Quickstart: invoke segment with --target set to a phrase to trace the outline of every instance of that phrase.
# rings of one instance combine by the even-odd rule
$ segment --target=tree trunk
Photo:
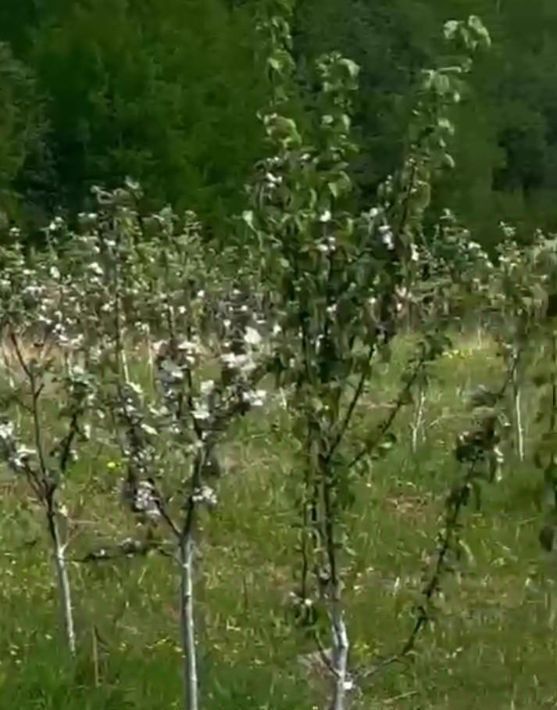
[[[331,616],[331,622],[333,641],[332,655],[333,669],[335,675],[333,696],[332,701],[330,706],[331,710],[345,710],[347,694],[350,688],[348,676],[348,663],[349,641],[340,596],[340,590],[334,590],[333,593],[336,598],[332,601]]]
[[[70,653],[73,657],[76,652],[76,645],[75,632],[71,594],[71,589],[65,553],[66,549],[66,544],[61,541],[56,513],[50,504],[47,513],[48,528],[51,538],[53,544],[54,560],[56,570],[60,601],[67,643]]]
[[[514,409],[517,444],[517,451],[519,459],[523,463],[525,455],[524,448],[524,435],[522,418],[521,397],[521,391],[518,382],[515,382],[513,394],[514,400]]]
[[[322,469],[323,479],[323,502],[325,549],[329,574],[328,590],[332,640],[332,655],[333,689],[330,706],[330,710],[346,710],[347,695],[350,687],[348,675],[348,663],[349,641],[342,602],[342,587],[341,576],[337,556],[338,545],[336,539],[335,527],[337,511],[332,499],[334,485],[330,471]]]
[[[181,627],[182,644],[184,659],[184,710],[199,710],[198,674],[196,650],[196,638],[194,608],[194,593],[193,582],[194,560],[193,517],[193,510],[189,511],[190,523],[185,528],[183,536],[180,542],[181,588],[180,593]],[[190,506],[194,506],[194,502],[190,502]]]
[[[516,446],[518,455],[520,462],[524,461],[524,440],[522,416],[521,403],[521,393],[519,373],[519,367],[520,363],[518,350],[514,352],[514,358],[512,375],[513,395],[513,400],[514,418],[516,441]]]
[[[422,429],[425,405],[425,393],[424,388],[420,386],[419,396],[414,421],[412,424],[412,453],[416,455],[418,448],[421,429]]]

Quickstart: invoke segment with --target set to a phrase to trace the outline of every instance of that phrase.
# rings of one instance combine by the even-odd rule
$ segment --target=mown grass
[[[95,564],[71,563],[80,651],[77,661],[68,661],[59,634],[57,603],[40,509],[29,497],[24,485],[4,478],[0,502],[0,708],[55,710],[167,709],[181,707],[181,675],[178,636],[177,581],[172,561],[160,555]],[[528,461],[519,466],[509,450],[503,482],[485,489],[481,510],[466,510],[464,538],[471,553],[457,574],[446,580],[436,621],[424,631],[414,655],[404,664],[394,664],[372,678],[354,700],[354,707],[413,709],[548,708],[557,707],[556,645],[557,561],[543,555],[536,536],[540,525],[540,475]],[[200,660],[204,707],[217,710],[320,708],[324,679],[298,661],[300,654],[316,650],[311,639],[293,625],[287,602],[293,579],[296,514],[292,506],[297,450],[288,433],[284,412],[278,409],[242,422],[227,451],[231,471],[220,487],[220,507],[204,520],[199,582]],[[347,572],[346,597],[354,665],[364,666],[399,649],[413,626],[413,606],[421,587],[443,512],[443,499],[458,470],[451,453],[455,436],[470,419],[464,393],[475,384],[495,382],[502,376],[489,341],[473,338],[461,340],[457,351],[439,361],[426,403],[426,435],[415,456],[410,450],[410,409],[403,413],[397,425],[400,444],[355,485],[356,500],[347,519],[354,553]],[[117,473],[106,468],[104,453],[78,463],[64,493],[75,520],[73,556],[133,532],[134,524],[119,508],[115,492]],[[399,370],[409,345],[399,347],[392,364],[377,371],[359,420],[359,427],[371,427],[397,388]],[[530,438],[534,404],[532,395],[525,403]]]

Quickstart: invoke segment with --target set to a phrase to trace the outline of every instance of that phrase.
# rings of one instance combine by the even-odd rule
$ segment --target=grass
[[[24,485],[4,478],[0,500],[0,709],[41,710],[179,709],[181,694],[180,651],[178,644],[177,580],[171,560],[160,556],[97,564],[71,563],[80,651],[77,661],[67,660],[59,634],[57,603],[40,510],[28,496]],[[448,710],[553,708],[557,706],[556,645],[557,561],[543,555],[539,543],[541,476],[527,460],[520,466],[509,451],[504,478],[498,486],[486,487],[481,510],[466,510],[464,536],[470,552],[457,574],[446,581],[436,621],[424,631],[414,656],[404,665],[390,665],[356,696],[353,707]],[[292,587],[296,516],[292,505],[297,453],[287,430],[284,413],[278,410],[243,422],[226,453],[232,468],[220,487],[220,507],[204,520],[198,589],[201,632],[200,666],[205,708],[217,710],[321,708],[324,679],[298,661],[301,653],[315,651],[312,641],[293,626],[287,600]],[[410,410],[403,413],[396,428],[401,444],[355,484],[356,501],[347,519],[354,556],[348,559],[346,595],[354,664],[372,664],[377,657],[398,650],[412,628],[413,610],[442,517],[444,495],[458,471],[451,452],[455,436],[469,420],[464,394],[473,385],[498,381],[498,365],[489,341],[460,341],[458,350],[440,361],[426,402],[426,436],[415,456],[410,451]],[[64,494],[77,521],[72,554],[77,558],[84,551],[134,531],[134,524],[119,508],[115,493],[117,474],[92,457],[77,464]],[[397,388],[396,370],[405,352],[401,345],[392,366],[376,373],[359,420],[360,427],[370,427]],[[528,397],[524,409],[533,410]]]

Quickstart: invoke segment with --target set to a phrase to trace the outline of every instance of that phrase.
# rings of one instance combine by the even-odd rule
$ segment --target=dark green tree
[[[25,33],[18,22],[9,22],[3,32],[36,74],[41,91],[48,97],[48,116],[51,128],[50,143],[62,192],[60,202],[71,205],[79,204],[92,184],[118,185],[128,175],[140,181],[154,201],[193,207],[209,218],[219,216],[236,201],[251,165],[260,153],[260,127],[255,113],[265,102],[265,84],[257,67],[255,28],[249,11],[228,7],[224,0],[196,0],[186,3],[170,0],[55,0],[45,3],[5,1],[2,11],[9,19],[11,10],[31,21]]]
[[[557,179],[557,90],[552,76],[557,62],[557,6],[549,0],[529,4],[519,0],[353,0],[306,0],[298,5],[296,33],[298,55],[310,60],[324,51],[338,49],[360,63],[362,94],[358,101],[356,117],[363,149],[359,162],[354,167],[363,192],[374,188],[396,165],[402,153],[412,91],[420,67],[431,64],[440,51],[437,39],[439,25],[448,19],[458,19],[473,13],[482,18],[493,38],[493,50],[478,60],[470,87],[452,116],[457,128],[452,149],[457,169],[445,177],[443,187],[438,193],[440,202],[453,208],[468,222],[482,241],[488,244],[499,237],[498,223],[503,218],[512,219],[522,225],[524,235],[535,224],[557,227],[552,207]]]
[[[0,229],[5,229],[8,217],[15,212],[18,200],[18,184],[26,176],[29,186],[37,179],[37,172],[44,158],[46,129],[43,108],[32,73],[24,64],[16,59],[7,44],[0,43],[0,125],[0,211],[3,215],[1,220]]]

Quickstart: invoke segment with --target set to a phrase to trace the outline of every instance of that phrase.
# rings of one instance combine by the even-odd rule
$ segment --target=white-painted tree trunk
[[[151,335],[151,331],[149,326],[147,326],[146,339],[147,352],[148,356],[148,360],[149,374],[151,381],[154,381],[155,366],[154,355],[154,350]]]
[[[68,571],[66,556],[66,544],[62,542],[57,520],[56,515],[53,511],[48,511],[48,525],[50,534],[54,549],[54,560],[57,577],[59,596],[68,649],[71,655],[75,655],[76,651],[76,643],[70,581]]]
[[[331,621],[333,641],[332,656],[332,660],[334,676],[334,685],[332,701],[330,706],[330,710],[345,710],[347,695],[350,689],[350,685],[348,675],[348,662],[349,642],[343,609],[339,598],[333,600],[331,611]],[[339,597],[337,592],[336,596]]]
[[[423,425],[424,412],[426,395],[423,387],[420,387],[419,396],[414,421],[412,424],[412,451],[414,454],[417,452],[420,435]]]
[[[517,446],[518,454],[520,462],[524,461],[525,456],[524,447],[524,436],[521,406],[521,393],[520,388],[517,388],[514,394],[514,402],[516,426]]]
[[[125,382],[128,383],[130,382],[129,368],[127,354],[125,348],[121,351],[121,360],[122,370]]]
[[[513,375],[513,389],[515,430],[518,457],[521,462],[524,461],[525,452],[524,449],[524,436],[521,401],[521,391],[517,368],[515,367]]]
[[[193,530],[187,530],[180,543],[181,587],[180,592],[181,626],[182,645],[184,658],[184,710],[199,710],[198,672],[197,667],[195,619],[194,614],[194,585],[193,581],[194,563],[194,549]]]

